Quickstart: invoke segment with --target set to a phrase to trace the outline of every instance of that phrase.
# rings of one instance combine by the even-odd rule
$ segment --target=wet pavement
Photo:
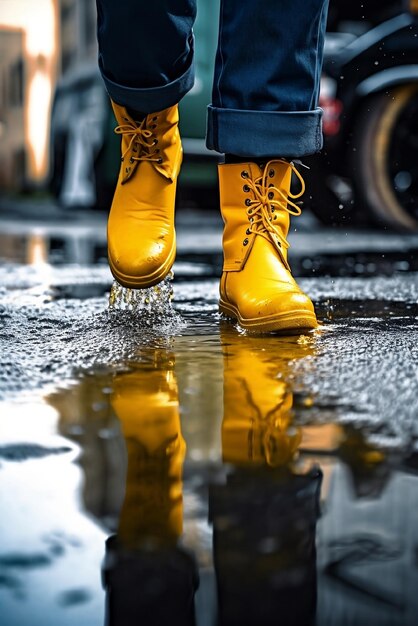
[[[418,617],[418,236],[322,229],[308,214],[293,224],[291,262],[304,290],[314,299],[321,325],[316,332],[294,337],[255,336],[242,333],[217,313],[221,226],[216,214],[180,211],[173,302],[156,314],[144,311],[141,316],[106,309],[111,280],[106,261],[104,216],[96,214],[63,215],[51,208],[29,212],[18,208],[0,214],[0,415],[0,623],[4,626],[130,625],[265,626],[417,625]]]

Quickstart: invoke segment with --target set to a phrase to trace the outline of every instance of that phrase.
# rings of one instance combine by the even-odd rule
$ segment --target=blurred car
[[[323,222],[335,224],[379,222],[397,228],[417,230],[418,223],[418,0],[365,0],[361,3],[344,0],[334,0],[331,4],[326,38],[320,102],[324,112],[324,152],[305,160],[311,169],[308,178],[311,197],[306,202]],[[52,187],[62,206],[89,206],[109,208],[119,167],[119,139],[113,132],[115,121],[97,69],[94,65],[66,75],[57,86],[51,122]],[[216,169],[217,155],[205,148],[206,105],[211,99],[211,87],[217,36],[217,18],[220,0],[201,0],[195,27],[196,41],[196,84],[180,104],[181,130],[185,157],[179,187],[179,201],[193,201],[204,207],[217,205]]]
[[[335,17],[331,12],[329,26],[337,31],[327,33],[321,88],[320,104],[324,111],[324,151],[307,161],[311,168],[310,177],[311,207],[324,223],[343,224],[348,222],[365,223],[378,223],[400,229],[413,231],[418,229],[418,2],[391,2],[363,2],[360,10],[341,3],[341,13]],[[383,16],[387,18],[382,21],[375,18]]]

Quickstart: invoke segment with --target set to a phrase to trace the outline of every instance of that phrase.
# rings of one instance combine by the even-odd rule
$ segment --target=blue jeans
[[[207,147],[219,152],[249,157],[282,156],[299,157],[317,152],[322,148],[321,110],[318,106],[319,88],[328,0],[221,0],[218,47],[216,57],[212,101],[208,108],[207,133]],[[177,103],[192,88],[194,81],[193,56],[193,25],[196,13],[196,0],[97,0],[98,17],[99,64],[109,96],[119,104],[144,113],[160,111]]]

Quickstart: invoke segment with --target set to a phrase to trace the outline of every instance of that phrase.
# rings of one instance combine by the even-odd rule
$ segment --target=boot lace
[[[247,180],[243,191],[254,193],[254,199],[247,198],[245,202],[247,215],[250,223],[247,234],[255,233],[271,241],[271,234],[275,237],[279,246],[288,249],[290,245],[279,226],[273,223],[277,220],[277,211],[284,211],[293,216],[299,216],[303,210],[293,201],[301,197],[305,190],[305,181],[293,162],[288,162],[281,158],[267,163],[261,176],[251,179],[249,173],[244,170],[241,175]],[[286,194],[282,189],[275,187],[273,183],[269,183],[269,179],[275,176],[274,163],[284,163],[289,165],[301,184],[301,190],[295,194]]]
[[[160,151],[156,146],[158,145],[158,140],[153,131],[157,126],[155,123],[158,117],[151,118],[153,123],[150,128],[146,128],[146,116],[138,127],[134,122],[127,121],[127,123],[119,125],[114,130],[115,133],[129,138],[128,146],[122,154],[121,161],[124,161],[128,154],[130,154],[129,162],[132,163],[143,161],[155,162],[161,164],[163,161],[162,157],[159,155]]]

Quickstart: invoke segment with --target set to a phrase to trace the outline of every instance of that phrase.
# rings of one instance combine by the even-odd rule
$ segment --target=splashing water
[[[169,317],[175,315],[172,305],[173,291],[171,282],[173,278],[173,272],[170,272],[165,279],[150,288],[138,289],[125,288],[115,280],[112,285],[109,297],[109,309],[111,312],[116,311],[127,311],[138,316],[155,317]]]

